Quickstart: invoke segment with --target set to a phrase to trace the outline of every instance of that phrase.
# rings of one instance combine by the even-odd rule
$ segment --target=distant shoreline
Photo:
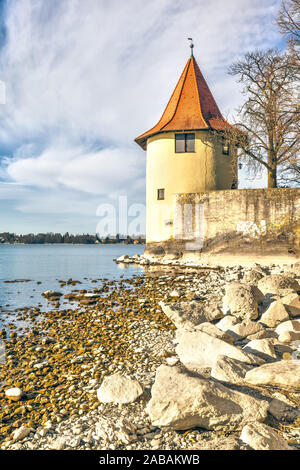
[[[10,243],[4,242],[6,243],[0,243],[0,246],[9,245],[29,245],[50,246],[74,246],[79,245],[81,246],[86,245],[91,246],[95,246],[118,245],[116,246],[122,245],[127,246],[131,245],[142,246],[146,244],[144,243],[124,243],[120,242],[118,243],[26,243],[18,242]]]
[[[123,235],[119,234],[113,235],[109,235],[105,237],[100,237],[96,234],[91,235],[89,234],[71,234],[67,232],[63,234],[50,232],[33,234],[34,233],[24,234],[18,234],[7,232],[2,232],[0,235],[0,244],[19,244],[57,245],[70,245],[77,244],[84,245],[89,244],[93,245],[98,244],[122,244],[126,245],[133,244],[144,244],[146,240],[145,235]]]

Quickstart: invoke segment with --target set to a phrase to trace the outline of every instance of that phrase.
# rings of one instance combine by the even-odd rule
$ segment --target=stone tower
[[[172,240],[174,233],[173,223],[175,207],[175,194],[199,193],[214,190],[235,189],[237,185],[237,171],[234,158],[236,149],[231,147],[224,137],[224,132],[231,127],[223,117],[193,55],[188,60],[159,122],[152,128],[134,140],[147,152],[146,177],[146,206],[147,210],[146,227],[147,245],[157,242]]]

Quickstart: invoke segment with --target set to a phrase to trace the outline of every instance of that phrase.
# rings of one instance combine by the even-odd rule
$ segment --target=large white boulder
[[[217,322],[215,326],[222,330],[222,331],[227,332],[230,334],[232,330],[233,326],[240,323],[240,320],[234,316],[230,315],[227,315],[219,321]]]
[[[270,403],[269,413],[273,416],[279,421],[285,421],[292,422],[300,416],[300,410],[296,408],[294,403],[290,402],[288,403],[286,398],[284,396],[284,401],[277,398],[274,398]]]
[[[269,327],[276,327],[278,324],[283,322],[289,319],[289,314],[287,309],[285,305],[279,300],[276,301],[271,303],[271,304],[267,310],[261,317],[259,321],[265,325]]]
[[[234,336],[235,337],[239,339],[245,338],[249,336],[265,330],[263,326],[260,323],[249,320],[245,320],[232,326],[232,328],[228,332]]]
[[[258,318],[258,302],[261,302],[263,300],[263,296],[257,287],[244,284],[237,282],[231,282],[226,285],[225,290],[225,295],[223,299],[223,311],[224,315],[232,315],[244,319],[249,319],[254,320]]]
[[[100,387],[97,392],[97,396],[100,402],[105,403],[111,403],[122,404],[134,402],[136,399],[142,395],[144,391],[142,385],[138,381],[128,378],[124,376],[120,373],[117,373],[110,376],[105,377]]]
[[[259,280],[265,276],[265,274],[263,270],[261,268],[257,267],[258,268],[252,268],[250,271],[246,272],[242,280],[243,283],[253,285],[257,285]]]
[[[254,366],[245,363],[228,357],[229,356],[219,356],[216,361],[211,370],[211,377],[217,380],[230,383],[237,384],[243,384],[246,373],[254,367]]]
[[[207,439],[203,438],[203,439],[200,438],[193,447],[189,447],[189,450],[195,450],[199,451],[206,450],[210,450],[214,451],[223,450],[229,451],[236,450],[248,450],[250,447],[244,444],[236,437],[232,436],[226,437],[222,437],[218,436],[218,437]]]
[[[279,335],[278,340],[283,343],[292,343],[292,344],[299,341],[300,344],[300,331],[286,331]]]
[[[299,295],[295,293],[291,293],[281,299],[282,302],[287,308],[291,317],[300,317],[300,297]]]
[[[291,331],[300,331],[300,320],[289,320],[281,323],[276,327],[275,331],[279,337],[280,334]]]
[[[233,336],[225,332],[220,329],[215,325],[209,322],[204,322],[194,328],[194,330],[199,331],[201,331],[211,336],[222,340],[232,345],[234,340]]]
[[[259,423],[251,423],[246,425],[242,430],[240,438],[243,442],[249,445],[252,449],[257,450],[293,450],[287,443],[275,430],[263,423],[257,422]]]
[[[247,353],[236,347],[220,339],[211,336],[201,331],[189,331],[182,329],[176,331],[176,336],[178,343],[176,351],[182,363],[190,370],[198,372],[204,368],[213,367],[219,355],[224,355],[248,364],[263,364],[265,361],[257,356]]]
[[[265,328],[262,330],[260,330],[256,333],[252,334],[248,336],[247,337],[248,340],[264,339],[271,338],[275,338],[276,336],[275,332],[270,329]]]
[[[273,339],[256,339],[258,340],[253,340],[248,343],[247,344],[243,349],[245,352],[254,354],[266,360],[273,360],[277,358],[277,357],[273,343]]]
[[[157,369],[155,381],[151,392],[152,396],[146,410],[150,417],[152,424],[161,428],[165,427],[177,430],[183,430],[198,426],[207,429],[223,429],[228,426],[239,429],[245,424],[252,421],[262,421],[266,418],[269,405],[266,401],[262,401],[242,393],[231,390],[224,386],[208,379],[203,379],[185,371],[181,371],[178,367],[170,367],[163,365]]]
[[[265,364],[253,369],[246,374],[245,381],[250,384],[257,385],[275,386],[279,388],[295,391],[300,391],[300,360],[282,360],[277,362]]]
[[[265,277],[258,281],[258,287],[264,295],[274,295],[285,296],[291,293],[294,293],[300,290],[300,286],[298,282],[292,276],[279,274],[272,274]]]
[[[188,327],[190,328],[198,325],[204,322],[217,320],[223,317],[223,313],[219,307],[215,305],[205,305],[201,302],[197,301],[176,303],[170,304],[166,304],[161,301],[159,303],[164,313],[174,324],[177,328]]]

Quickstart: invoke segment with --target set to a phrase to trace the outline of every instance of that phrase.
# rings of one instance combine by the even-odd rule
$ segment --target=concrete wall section
[[[175,251],[182,252],[194,251],[216,253],[277,253],[299,253],[300,245],[300,189],[250,189],[246,190],[230,190],[201,192],[190,194],[176,194],[175,199],[175,206],[173,224],[173,236],[163,243],[148,243],[146,251],[157,250],[171,253]]]

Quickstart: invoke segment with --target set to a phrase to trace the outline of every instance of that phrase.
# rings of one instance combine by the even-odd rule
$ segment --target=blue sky
[[[97,207],[104,203],[117,201],[118,196],[127,195],[129,203],[145,203],[145,153],[133,141],[135,137],[154,125],[159,119],[189,55],[188,37],[194,37],[194,54],[222,112],[230,119],[243,98],[235,78],[225,74],[229,65],[244,53],[257,48],[282,47],[282,39],[274,22],[280,5],[280,0],[168,0],[83,0],[0,0],[0,79],[6,88],[6,104],[0,104],[0,230],[21,233],[46,231],[80,233],[94,233],[98,222]],[[265,175],[256,183],[241,175],[242,187],[265,186]]]

